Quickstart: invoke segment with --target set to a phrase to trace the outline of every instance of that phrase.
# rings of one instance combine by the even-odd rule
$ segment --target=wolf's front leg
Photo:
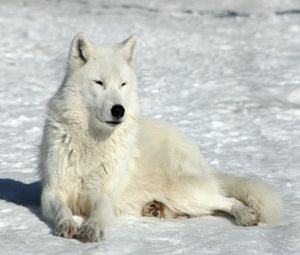
[[[41,202],[43,216],[47,219],[55,224],[55,235],[67,238],[72,238],[76,237],[78,231],[78,227],[77,223],[73,219],[71,211],[65,203],[55,191],[49,188],[44,188],[42,193]]]
[[[111,224],[115,217],[113,203],[111,198],[107,195],[103,195],[100,197],[92,200],[91,212],[89,217],[86,221],[82,226],[79,233],[79,239],[85,242],[96,242],[104,239],[104,230],[106,226]]]

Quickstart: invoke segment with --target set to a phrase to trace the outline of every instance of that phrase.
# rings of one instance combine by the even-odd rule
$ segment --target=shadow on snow
[[[26,207],[42,221],[44,221],[41,214],[40,200],[41,194],[41,183],[38,181],[31,183],[27,184],[22,182],[11,179],[0,179],[0,200],[5,200],[5,201],[13,203],[17,205]]]

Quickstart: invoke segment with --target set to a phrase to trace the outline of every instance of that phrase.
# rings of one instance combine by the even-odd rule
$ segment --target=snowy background
[[[13,1],[0,0],[0,7],[0,182],[0,254],[221,254],[300,254],[300,0],[267,0],[237,1],[233,0],[143,1],[133,0],[121,1]],[[239,227],[225,219],[209,217],[184,220],[163,220],[140,218],[120,219],[115,226],[107,230],[107,240],[100,243],[83,244],[75,240],[67,240],[53,236],[50,227],[42,220],[39,205],[39,192],[38,177],[36,173],[37,149],[41,136],[47,101],[61,83],[66,65],[66,59],[70,43],[74,35],[82,30],[97,44],[121,41],[134,32],[139,37],[138,70],[142,114],[164,119],[174,124],[199,145],[209,162],[220,170],[241,175],[256,175],[273,185],[282,196],[286,209],[286,220],[279,226],[272,227],[262,226],[249,228]]]

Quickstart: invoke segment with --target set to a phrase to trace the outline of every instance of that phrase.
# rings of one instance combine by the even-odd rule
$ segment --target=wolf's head
[[[82,105],[89,116],[89,124],[94,128],[109,131],[113,130],[127,120],[136,116],[138,110],[137,93],[137,80],[135,70],[136,46],[136,37],[133,35],[126,40],[118,44],[107,47],[95,47],[83,33],[78,33],[73,40],[70,50],[68,64],[69,70],[67,80],[68,86],[79,92]]]

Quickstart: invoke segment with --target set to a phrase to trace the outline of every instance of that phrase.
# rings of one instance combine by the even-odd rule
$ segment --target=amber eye
[[[121,85],[122,88],[124,86],[128,83],[125,82],[124,81]]]
[[[100,80],[95,80],[94,82],[99,85],[102,86],[103,86],[103,82]]]

